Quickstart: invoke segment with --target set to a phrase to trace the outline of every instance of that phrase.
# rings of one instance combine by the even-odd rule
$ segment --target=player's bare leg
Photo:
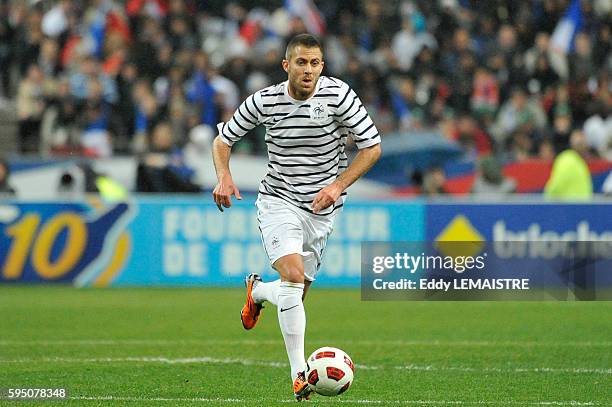
[[[305,364],[304,353],[304,338],[306,321],[304,308],[302,299],[305,293],[303,257],[299,254],[289,254],[278,259],[272,266],[279,272],[281,279],[277,305],[279,323],[291,367],[291,376],[293,380],[293,391],[297,401],[308,400],[312,394],[304,375]]]
[[[306,297],[308,291],[312,283],[313,282],[305,279],[304,282],[304,289],[302,297],[302,301],[304,301]]]

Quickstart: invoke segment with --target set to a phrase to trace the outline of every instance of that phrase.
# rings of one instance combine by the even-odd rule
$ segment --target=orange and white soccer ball
[[[305,375],[311,389],[324,396],[336,396],[348,390],[354,378],[354,365],[350,357],[343,351],[337,348],[331,347],[323,347],[314,351],[306,361],[307,365]]]

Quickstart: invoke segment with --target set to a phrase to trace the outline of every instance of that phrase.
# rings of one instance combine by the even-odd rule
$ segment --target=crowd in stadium
[[[592,155],[612,159],[611,90],[610,74],[612,70],[610,3],[598,0],[580,2],[580,29],[569,49],[556,49],[550,38],[571,2],[567,0],[539,0],[491,1],[459,0],[348,1],[316,2],[320,14],[296,14],[294,1],[278,1],[112,0],[1,0],[0,13],[0,107],[15,105],[19,123],[19,146],[22,153],[79,153],[96,157],[179,148],[191,143],[210,143],[216,122],[228,119],[241,101],[252,92],[287,79],[280,65],[287,37],[308,30],[320,36],[325,48],[325,74],[341,78],[357,90],[382,135],[398,132],[417,138],[419,131],[432,129],[461,144],[467,158],[475,158],[494,152],[504,159],[519,160],[534,156],[549,159],[568,147],[572,131],[584,131]],[[263,154],[266,149],[261,134],[256,132],[235,147],[246,153]]]

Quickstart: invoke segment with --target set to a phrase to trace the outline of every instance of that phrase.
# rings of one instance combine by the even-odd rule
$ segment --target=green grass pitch
[[[288,366],[274,306],[267,306],[256,329],[244,332],[238,317],[244,294],[242,289],[171,288],[76,289],[68,287],[0,286],[0,387],[68,388],[71,400],[24,402],[17,405],[72,406],[140,405],[167,406],[285,406],[292,401]],[[492,406],[612,406],[612,302],[361,302],[358,290],[332,290],[313,287],[306,301],[307,317],[306,353],[325,345],[340,347],[351,355],[356,364],[355,380],[348,392],[335,399],[314,395],[311,405]],[[0,400],[0,405],[10,405],[8,400]]]

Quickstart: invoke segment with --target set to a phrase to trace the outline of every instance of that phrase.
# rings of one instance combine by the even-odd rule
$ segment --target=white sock
[[[257,303],[261,303],[267,301],[277,306],[278,302],[279,289],[281,282],[279,278],[277,280],[265,283],[263,282],[258,282],[255,286],[252,291],[253,300]]]
[[[278,292],[278,303],[277,310],[280,328],[283,336],[291,368],[291,373],[292,381],[297,375],[297,374],[305,369],[304,346],[304,340],[306,320],[302,297],[304,287],[304,283],[281,282]]]

